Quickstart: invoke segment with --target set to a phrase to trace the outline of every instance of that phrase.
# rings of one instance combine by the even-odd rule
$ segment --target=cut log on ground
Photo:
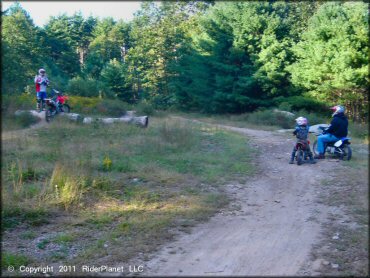
[[[126,115],[122,117],[118,118],[101,118],[83,117],[82,115],[75,113],[61,113],[57,115],[66,117],[73,121],[81,121],[85,124],[90,124],[94,122],[98,122],[106,124],[111,124],[117,122],[122,122],[139,126],[143,127],[147,127],[149,122],[149,116],[135,116],[136,111],[127,111]],[[35,110],[17,110],[15,113],[16,116],[20,115],[24,113],[29,113],[44,120],[45,118],[45,112],[39,112]]]
[[[33,110],[17,110],[15,113],[16,116],[19,116],[25,113],[28,113],[32,115],[41,119],[45,119],[45,111],[37,112],[39,111]]]
[[[122,116],[124,117],[116,118],[97,118],[96,120],[105,124],[109,124],[117,122],[122,122],[126,123],[133,124],[143,127],[147,127],[148,125],[149,120],[148,116],[133,117],[131,116]],[[93,120],[90,118],[86,119],[84,119],[84,123],[91,123]]]
[[[273,112],[282,114],[289,117],[294,117],[295,115],[296,114],[287,111],[277,110],[279,109],[274,109]]]
[[[316,125],[310,126],[309,131],[311,133],[320,134],[322,133],[322,129],[325,128],[327,128],[331,125],[327,124],[318,124]]]
[[[58,115],[66,117],[71,120],[74,121],[79,121],[83,120],[83,118],[80,114],[74,113],[61,113]]]

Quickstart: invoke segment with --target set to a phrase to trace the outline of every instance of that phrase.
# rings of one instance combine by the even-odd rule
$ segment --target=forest
[[[34,78],[39,68],[45,68],[51,82],[51,87],[76,96],[118,99],[131,104],[145,102],[157,109],[174,109],[214,114],[233,113],[237,114],[275,107],[319,112],[329,105],[341,104],[346,106],[349,117],[354,121],[363,122],[368,115],[368,87],[369,83],[368,66],[368,5],[364,2],[323,2],[309,1],[299,2],[277,1],[246,2],[182,1],[164,2],[144,1],[132,21],[116,21],[111,18],[84,17],[80,12],[70,16],[63,14],[51,17],[43,27],[36,26],[27,12],[17,3],[2,13],[2,95],[34,94]]]

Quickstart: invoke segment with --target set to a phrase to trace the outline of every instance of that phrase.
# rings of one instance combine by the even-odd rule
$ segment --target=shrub
[[[284,128],[288,128],[292,127],[293,123],[293,117],[286,115],[282,113],[277,113],[272,110],[260,110],[249,114],[245,117],[247,121],[254,124],[261,125],[278,126]]]
[[[302,116],[308,119],[309,125],[313,125],[327,123],[331,120],[329,118],[317,113],[308,112],[305,110],[301,110],[297,112],[296,113],[297,117]]]
[[[115,117],[120,117],[124,115],[128,109],[128,104],[120,100],[116,99],[104,99],[99,103],[98,103],[96,107],[96,111],[98,114]]]
[[[14,115],[14,112],[9,113],[11,114],[3,113],[2,122],[2,126],[3,130],[15,130],[29,127],[34,124],[38,123],[41,119],[37,117],[31,114],[32,113],[25,112],[18,115]]]
[[[322,103],[310,97],[302,96],[293,96],[291,97],[278,97],[274,99],[275,105],[277,105],[281,110],[288,111],[298,111],[303,109],[307,111],[314,112],[321,112],[325,110],[325,105]]]
[[[93,79],[84,79],[80,77],[77,77],[70,80],[67,87],[68,92],[72,93],[72,94],[80,96],[93,97],[98,97],[99,95],[99,82]]]
[[[362,139],[366,139],[368,136],[368,124],[357,123],[353,122],[349,122],[349,136],[356,137]]]
[[[17,110],[25,110],[34,109],[36,106],[36,97],[35,95],[29,94],[23,93],[25,94],[17,95],[3,95],[2,98],[2,113],[11,114],[12,114]]]
[[[139,103],[135,108],[138,113],[138,114],[143,115],[153,116],[155,114],[155,110],[152,104],[149,103],[145,101],[143,101]]]
[[[94,112],[94,110],[98,104],[102,101],[102,99],[98,97],[90,97],[74,96],[70,96],[69,101],[70,107],[71,105],[72,110],[78,113],[89,114]]]
[[[15,119],[16,125],[20,126],[21,128],[25,128],[37,123],[40,121],[40,118],[37,117],[28,112],[24,112],[19,115],[15,116]]]
[[[69,100],[69,105],[70,103],[72,109],[77,113],[88,114],[98,114],[102,115],[115,117],[119,117],[125,114],[128,109],[129,105],[126,103],[118,99],[104,99],[97,97],[89,97],[75,96],[71,96]]]

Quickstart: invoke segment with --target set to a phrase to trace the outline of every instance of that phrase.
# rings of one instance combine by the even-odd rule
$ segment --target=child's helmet
[[[340,113],[344,113],[345,111],[345,107],[340,105],[336,105],[336,106],[330,108],[334,113],[331,115],[333,116]]]
[[[38,73],[39,71],[39,75],[40,74],[47,72],[44,70],[46,69],[40,68],[42,69],[39,69]]]
[[[297,117],[299,118],[295,119],[296,123],[301,126],[302,125],[306,125],[308,124],[308,120],[306,118],[302,117]]]

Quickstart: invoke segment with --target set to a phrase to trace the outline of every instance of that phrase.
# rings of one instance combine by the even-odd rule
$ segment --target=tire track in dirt
[[[169,276],[176,275],[186,276],[191,275],[211,276],[220,275],[251,275],[255,276],[278,275],[291,275],[314,274],[313,270],[307,270],[311,248],[320,240],[321,225],[329,212],[329,208],[315,201],[320,193],[322,180],[330,177],[327,173],[338,164],[330,160],[320,161],[316,165],[306,164],[300,166],[287,164],[295,141],[294,137],[288,138],[281,133],[220,125],[208,124],[194,120],[192,121],[244,134],[250,138],[254,147],[259,150],[258,160],[259,172],[244,184],[230,184],[226,186],[227,192],[233,197],[232,205],[239,205],[239,210],[218,213],[207,222],[195,226],[189,234],[180,233],[175,241],[165,245],[159,251],[152,255],[150,261],[143,261],[144,271],[141,275]],[[305,272],[301,269],[305,265]],[[140,259],[135,259],[136,264]]]

